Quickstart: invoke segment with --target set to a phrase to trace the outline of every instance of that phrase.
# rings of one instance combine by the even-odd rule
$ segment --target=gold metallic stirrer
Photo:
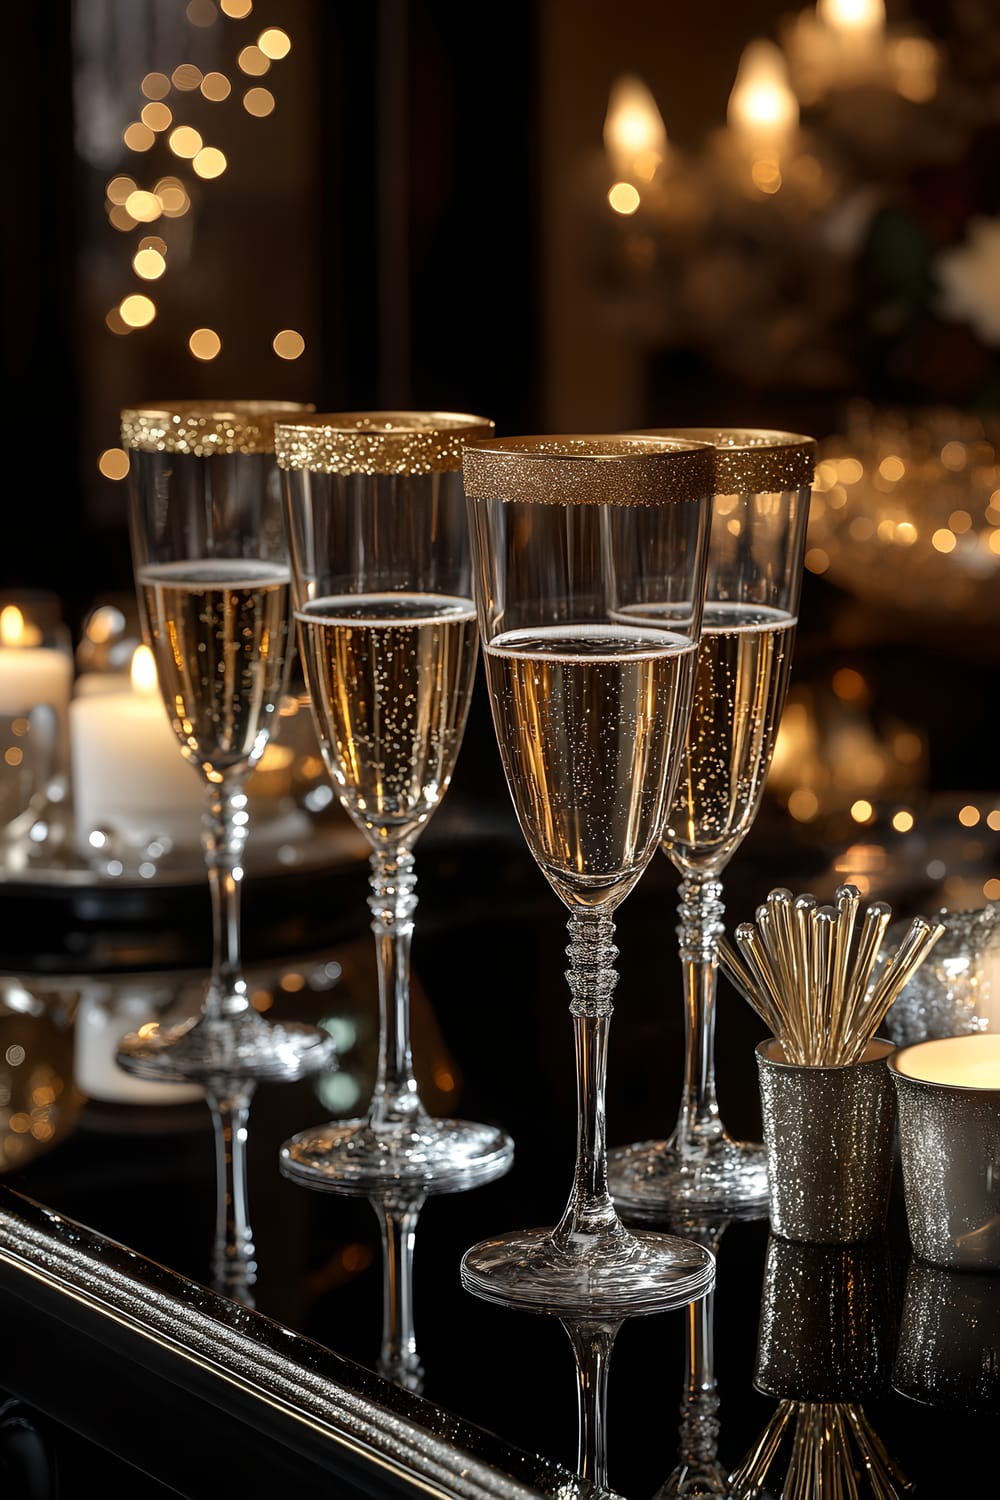
[[[850,884],[836,890],[834,905],[820,905],[811,893],[794,898],[786,888],[773,889],[756,911],[755,922],[740,923],[735,930],[735,947],[723,934],[718,939],[720,967],[782,1045],[786,1060],[799,1065],[842,1066],[859,1061],[889,1009],[945,929],[945,924],[916,916],[895,951],[879,966],[880,952],[892,910],[883,900],[869,903],[859,923],[860,891]]]

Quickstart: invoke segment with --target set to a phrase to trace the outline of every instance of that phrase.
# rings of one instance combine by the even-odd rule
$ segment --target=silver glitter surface
[[[892,1380],[894,1387],[906,1396],[956,1411],[1000,1415],[1000,1277],[945,1269],[912,1260],[907,1273]]]
[[[111,1326],[129,1331],[164,1353],[219,1377],[220,1385],[257,1397],[271,1410],[330,1440],[331,1494],[336,1494],[337,1458],[341,1451],[372,1464],[372,1483],[458,1500],[537,1500],[538,1495],[583,1500],[585,1484],[563,1468],[533,1455],[511,1450],[512,1472],[504,1472],[472,1449],[478,1433],[442,1409],[402,1391],[280,1325],[180,1277],[60,1215],[0,1188],[0,1276],[22,1275],[66,1296],[68,1308],[79,1304],[107,1317]]]
[[[785,1063],[779,1045],[772,1038],[756,1046],[764,1138],[768,1161],[770,1223],[773,1230],[786,1239],[817,1244],[851,1243],[876,1237],[884,1228],[892,1179],[895,1095],[885,1062],[893,1045],[880,1039],[870,1043],[862,1062],[836,1067]]]
[[[897,1092],[901,1165],[909,1235],[916,1256],[938,1266],[1000,1272],[1000,1090],[971,1088],[924,1082],[903,1075],[890,1067],[889,1073]]]
[[[946,929],[911,980],[905,985],[887,1014],[882,1029],[899,1047],[924,1040],[989,1030],[989,1022],[982,1013],[989,994],[988,965],[1000,948],[1000,902],[991,902],[981,909],[953,912],[944,910],[938,915]],[[891,952],[901,936],[904,924],[897,924],[887,932],[884,954]]]
[[[888,1386],[895,1332],[890,1255],[886,1235],[855,1245],[797,1244],[772,1235],[768,1243],[761,1303],[754,1385],[767,1395],[799,1401],[854,1401],[881,1392]]]

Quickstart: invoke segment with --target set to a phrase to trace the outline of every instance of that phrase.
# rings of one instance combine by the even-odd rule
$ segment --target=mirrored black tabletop
[[[217,1178],[211,1117],[201,1098],[117,1097],[109,1043],[133,1024],[136,1006],[173,1007],[196,990],[206,957],[207,895],[199,881],[86,882],[72,889],[9,880],[0,1036],[3,1135],[1,1292],[11,1333],[0,1354],[0,1402],[9,1419],[1,1459],[37,1419],[57,1433],[79,1475],[129,1465],[131,1493],[201,1493],[175,1461],[188,1436],[231,1420],[226,1397],[198,1404],[196,1372],[150,1391],[142,1428],[115,1416],[113,1380],[103,1423],[79,1415],[101,1406],[101,1375],[87,1365],[86,1308],[70,1295],[45,1305],[23,1247],[11,1259],[11,1224],[54,1210],[59,1236],[75,1223],[111,1244],[108,1276],[179,1277],[187,1297],[264,1347],[275,1341],[385,1412],[398,1412],[532,1493],[570,1493],[578,1465],[578,1378],[571,1329],[553,1317],[489,1305],[462,1289],[459,1266],[465,1248],[499,1231],[552,1224],[563,1208],[573,1172],[575,1093],[561,908],[530,859],[508,807],[476,796],[474,779],[454,795],[418,847],[419,914],[413,946],[415,1067],[431,1111],[502,1123],[515,1139],[515,1164],[504,1177],[464,1192],[430,1195],[415,1208],[411,1390],[376,1373],[383,1349],[385,1264],[379,1207],[365,1199],[307,1189],[278,1172],[278,1149],[294,1131],[364,1110],[372,1085],[378,1036],[374,949],[367,923],[365,860],[349,839],[299,869],[247,871],[248,957],[255,1003],[273,1016],[321,1021],[338,1041],[338,1065],[312,1079],[257,1088],[249,1122],[249,1201],[258,1270],[251,1313],[217,1301],[209,1289]],[[920,1268],[912,1258],[897,1166],[885,1237],[862,1247],[797,1246],[774,1239],[765,1212],[665,1226],[701,1236],[717,1253],[716,1287],[701,1303],[624,1321],[611,1344],[606,1407],[609,1485],[624,1498],[723,1494],[738,1470],[747,1495],[913,1495],[923,1500],[964,1492],[997,1462],[1000,1279]],[[659,855],[618,913],[619,970],[608,1075],[608,1139],[611,1146],[670,1133],[682,1086],[683,1022],[675,932],[676,874]],[[827,851],[775,833],[765,814],[733,862],[725,891],[729,917],[742,920],[776,884],[825,894],[844,878]],[[754,1048],[763,1026],[744,1000],[723,983],[717,1015],[719,1105],[731,1135],[760,1140],[761,1126]],[[884,867],[885,893],[902,914],[927,902],[918,871]],[[251,1420],[239,1445],[262,1485],[280,1438]],[[357,1482],[357,1493],[394,1494],[393,1477],[375,1463]],[[438,1480],[437,1493],[463,1493],[461,1480]],[[137,1372],[156,1361],[132,1351]]]

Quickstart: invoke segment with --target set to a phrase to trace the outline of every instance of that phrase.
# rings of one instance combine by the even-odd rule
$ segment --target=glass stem
[[[613,942],[615,926],[609,917],[590,911],[574,910],[567,925],[571,940],[566,952],[571,964],[566,976],[573,997],[570,1006],[574,1027],[577,1094],[577,1145],[574,1181],[570,1199],[553,1237],[565,1249],[579,1249],[585,1253],[594,1240],[623,1239],[628,1235],[619,1219],[608,1188],[605,1101],[609,1025],[613,1007],[611,997],[618,978],[614,965],[619,953]]]
[[[584,1320],[563,1322],[573,1347],[577,1370],[578,1436],[577,1466],[580,1477],[589,1483],[595,1495],[608,1493],[607,1421],[608,1378],[612,1349],[621,1323]]]
[[[377,1075],[369,1113],[369,1122],[375,1130],[416,1123],[426,1118],[413,1070],[410,1031],[410,951],[417,902],[413,855],[405,849],[380,849],[372,854],[369,905],[376,942],[379,1002],[380,1039]]]
[[[379,1220],[383,1257],[383,1317],[381,1349],[378,1366],[379,1373],[405,1388],[419,1393],[423,1387],[424,1372],[418,1356],[414,1324],[413,1301],[413,1259],[417,1222],[425,1197],[421,1195],[388,1195],[370,1200]]]
[[[206,1087],[205,1095],[214,1127],[216,1167],[216,1221],[212,1268],[216,1289],[228,1296],[252,1305],[250,1290],[257,1278],[256,1254],[249,1217],[247,1185],[247,1146],[249,1113],[255,1085],[252,1081],[237,1080],[227,1088],[220,1082]]]
[[[671,1144],[679,1154],[696,1153],[702,1144],[725,1136],[719,1113],[715,1080],[715,1035],[718,962],[717,937],[724,931],[721,881],[706,875],[691,874],[683,878],[680,889],[678,940],[683,973],[685,1008],[685,1072],[680,1109]]]
[[[225,780],[220,783],[210,783],[202,836],[211,900],[213,931],[212,972],[204,1004],[204,1018],[210,1022],[240,1015],[249,1008],[248,989],[242,970],[240,907],[244,852],[248,830],[245,793],[240,782]]]

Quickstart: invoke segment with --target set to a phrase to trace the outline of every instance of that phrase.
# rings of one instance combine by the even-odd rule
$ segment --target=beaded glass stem
[[[767,1202],[767,1161],[762,1144],[732,1140],[722,1122],[716,1093],[715,1052],[718,940],[723,931],[722,872],[750,829],[759,809],[789,682],[815,449],[812,438],[772,431],[682,429],[680,435],[714,443],[718,458],[706,595],[694,702],[677,794],[666,824],[663,848],[681,875],[678,935],[684,994],[685,1058],[682,1097],[670,1138],[617,1148],[610,1153],[609,1177],[617,1202],[633,1216],[659,1220],[679,1208],[728,1208]]]
[[[568,980],[576,1059],[576,1163],[568,1203],[555,1227],[514,1231],[471,1247],[462,1259],[462,1280],[468,1290],[498,1303],[603,1319],[650,1311],[703,1294],[714,1278],[713,1255],[693,1242],[662,1234],[635,1234],[622,1223],[608,1187],[605,1102],[609,1028],[616,980],[613,914],[653,858],[676,781],[690,703],[701,609],[714,457],[708,445],[678,441],[590,436],[511,439],[469,444],[462,459],[474,553],[477,603],[494,724],[510,793],[530,852],[569,913]],[[664,611],[654,623],[631,621],[634,607]]]

